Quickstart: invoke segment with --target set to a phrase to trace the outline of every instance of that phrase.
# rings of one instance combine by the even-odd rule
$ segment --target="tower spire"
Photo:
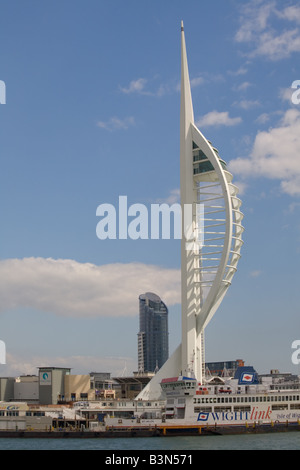
[[[186,133],[190,123],[194,121],[194,117],[192,101],[189,74],[187,59],[186,47],[184,30],[183,21],[181,21],[181,125],[182,131],[184,128]]]

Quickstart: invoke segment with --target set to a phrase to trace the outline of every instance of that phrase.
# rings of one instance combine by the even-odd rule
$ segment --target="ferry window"
[[[194,407],[194,411],[195,413],[204,412],[210,412],[212,411],[212,407],[207,407],[203,406],[205,407],[201,406],[203,407]]]
[[[231,410],[231,406],[226,406],[222,405],[224,406],[215,407],[214,410],[216,412],[230,412]]]
[[[234,406],[234,411],[237,412],[241,412],[245,411],[244,412],[248,411],[249,412],[251,411],[251,407],[249,406],[242,406],[238,405],[240,406]]]
[[[295,404],[291,404],[290,407],[291,410],[295,410],[296,408],[296,410],[300,409],[300,404],[298,403],[293,403]]]
[[[287,404],[283,404],[281,405],[272,405],[272,410],[286,410],[288,409],[288,405]]]

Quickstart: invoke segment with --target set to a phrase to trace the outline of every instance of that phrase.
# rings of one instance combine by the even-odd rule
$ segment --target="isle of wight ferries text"
[[[282,413],[282,412],[274,414],[274,411],[273,414],[270,406],[265,410],[261,410],[257,407],[255,407],[250,411],[243,411],[203,412],[198,413],[197,422],[205,422],[213,420],[213,422],[217,422],[248,421],[256,421],[263,420],[270,421],[273,419],[278,419],[284,420],[291,419],[298,420],[300,417],[300,413]]]

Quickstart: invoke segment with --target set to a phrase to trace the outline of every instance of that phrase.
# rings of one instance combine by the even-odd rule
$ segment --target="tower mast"
[[[183,218],[181,248],[181,297],[182,319],[182,371],[183,375],[187,375],[194,374],[199,381],[202,381],[201,347],[198,343],[198,338],[196,326],[196,320],[200,303],[200,285],[196,283],[197,270],[199,261],[197,254],[194,249],[194,235],[196,227],[197,213],[197,190],[194,183],[193,172],[193,153],[192,124],[194,124],[194,117],[188,66],[183,22],[181,22],[181,95],[180,118],[180,192],[182,212]],[[187,220],[190,214],[190,220]]]
[[[206,139],[195,125],[188,68],[183,22],[181,22],[181,93],[180,116],[180,189],[182,216],[181,262],[181,307],[182,339],[181,343],[136,399],[158,399],[162,394],[160,383],[163,378],[181,375],[193,376],[201,383],[205,382],[204,329],[215,314],[225,295],[236,271],[242,245],[243,226],[242,225],[243,215],[240,210],[241,202],[237,195],[239,190],[232,182],[232,176],[216,148]]]

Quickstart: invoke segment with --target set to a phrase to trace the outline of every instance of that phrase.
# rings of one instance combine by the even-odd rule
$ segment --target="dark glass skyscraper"
[[[161,300],[159,296],[153,293],[148,292],[139,296],[139,313],[140,329],[138,335],[138,372],[154,372],[158,369],[165,363],[169,356],[168,333],[168,308]]]

